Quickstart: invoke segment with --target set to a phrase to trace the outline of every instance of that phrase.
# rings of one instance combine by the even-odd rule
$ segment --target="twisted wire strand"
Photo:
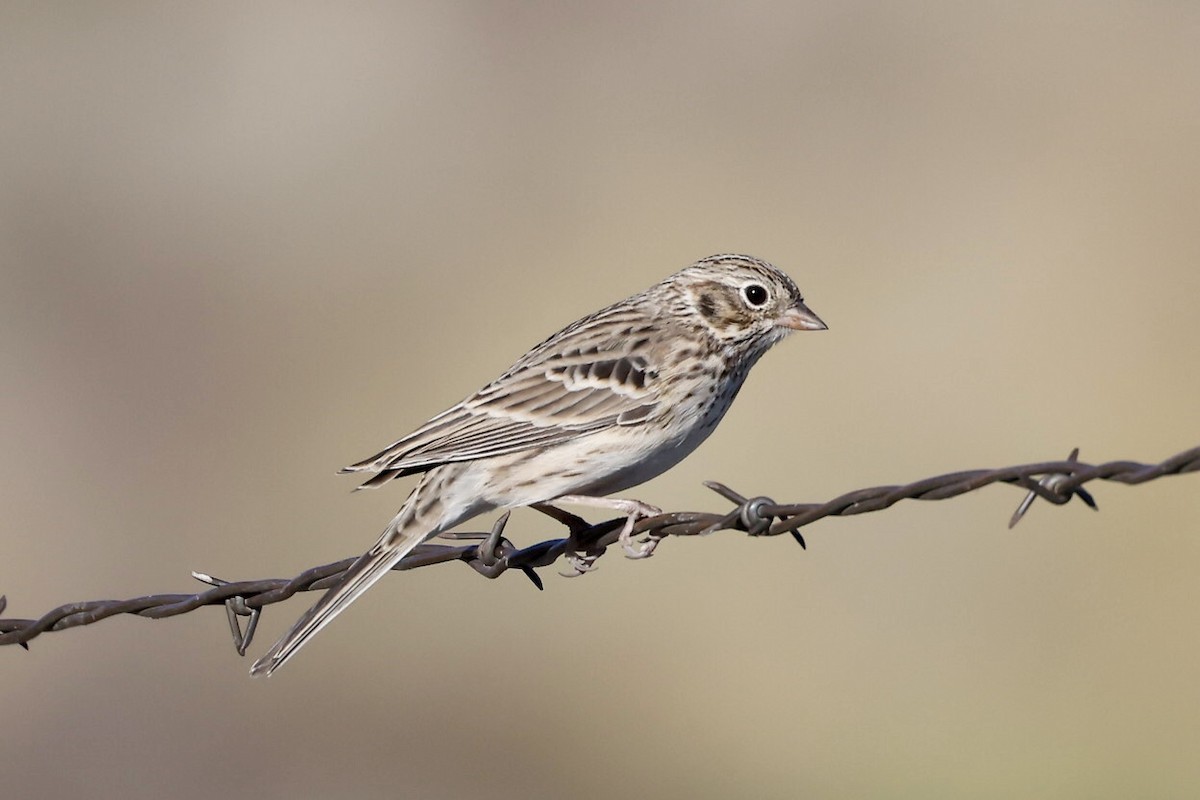
[[[669,536],[694,536],[722,530],[742,531],[752,536],[772,536],[789,533],[804,547],[799,529],[828,516],[845,516],[883,510],[904,499],[941,500],[971,492],[994,483],[1014,484],[1030,492],[1009,526],[1017,522],[1035,496],[1060,506],[1076,495],[1094,508],[1095,504],[1083,485],[1098,480],[1137,485],[1165,476],[1200,471],[1200,447],[1193,447],[1153,465],[1127,460],[1091,465],[1075,460],[1077,450],[1068,460],[1035,463],[1011,467],[954,472],[906,484],[859,489],[818,504],[778,504],[766,497],[747,498],[719,483],[705,484],[737,506],[729,513],[693,512],[666,513],[639,521],[633,532],[653,544]],[[322,590],[334,585],[355,559],[348,558],[306,570],[293,578],[228,582],[199,572],[192,575],[213,587],[200,593],[150,595],[124,600],[100,600],[63,604],[36,619],[0,618],[0,645],[18,644],[28,650],[28,642],[42,633],[87,625],[124,613],[156,619],[180,615],[205,606],[226,605],[235,646],[242,655],[250,643],[261,609],[303,591]],[[519,569],[541,590],[542,582],[536,568],[549,566],[561,558],[587,554],[592,562],[617,542],[624,517],[591,524],[568,512],[552,509],[547,512],[568,529],[568,535],[520,549],[503,535],[509,514],[500,517],[489,533],[449,533],[440,538],[473,544],[426,543],[419,546],[393,569],[406,570],[461,560],[486,577],[495,578],[511,569]],[[249,617],[249,626],[243,632],[238,618]],[[0,615],[6,608],[6,598],[0,595]],[[578,567],[569,577],[582,574]]]

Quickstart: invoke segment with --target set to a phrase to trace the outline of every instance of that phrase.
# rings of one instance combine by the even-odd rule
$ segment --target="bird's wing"
[[[562,352],[548,350],[532,353],[495,381],[370,458],[345,468],[341,472],[377,472],[384,479],[424,471],[440,464],[484,458],[557,443],[614,426],[638,424],[653,414],[660,400],[658,375],[642,354],[632,353],[629,347],[613,348],[590,347]]]

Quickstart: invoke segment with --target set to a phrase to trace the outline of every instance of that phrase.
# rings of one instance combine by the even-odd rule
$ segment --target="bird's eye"
[[[747,303],[751,306],[757,308],[762,306],[768,301],[768,292],[766,288],[758,284],[750,284],[742,288],[742,293]]]

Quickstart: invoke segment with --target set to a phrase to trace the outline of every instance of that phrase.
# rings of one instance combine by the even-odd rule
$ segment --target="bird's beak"
[[[828,326],[802,302],[798,303],[790,308],[777,318],[776,324],[793,330],[804,331],[813,331],[826,330]]]

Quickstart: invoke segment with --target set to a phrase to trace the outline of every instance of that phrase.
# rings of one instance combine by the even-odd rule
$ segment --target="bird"
[[[639,547],[630,538],[636,521],[662,512],[641,501],[610,497],[657,476],[677,464],[711,434],[726,413],[756,361],[791,332],[826,330],[826,324],[807,307],[794,281],[774,265],[749,255],[719,254],[699,260],[645,290],[581,318],[534,346],[498,378],[373,456],[340,470],[370,476],[359,489],[375,489],[399,477],[423,475],[377,541],[251,668],[251,675],[270,675],[418,545],[480,514],[526,506],[542,509],[561,503],[616,510],[627,517],[619,539],[630,557],[646,557],[655,542]]]

